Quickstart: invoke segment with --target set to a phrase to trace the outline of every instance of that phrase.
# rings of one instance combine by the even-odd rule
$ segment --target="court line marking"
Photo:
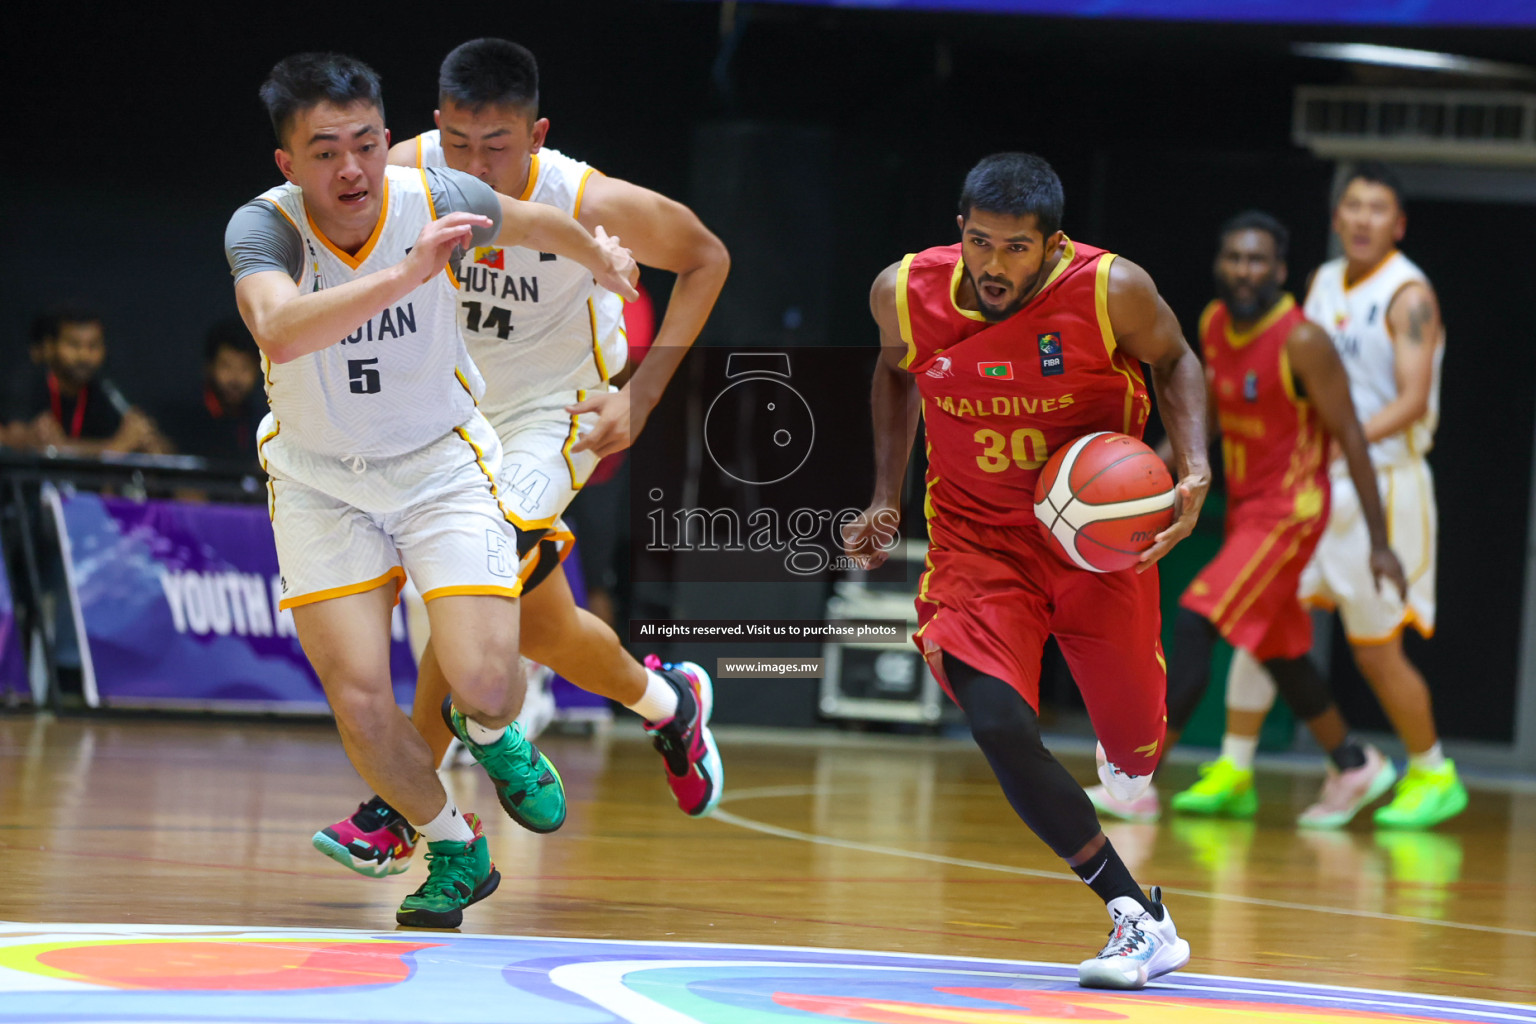
[[[824,961],[794,961],[789,966],[817,969],[855,969],[945,974],[971,974],[1029,981],[1062,981],[1076,973],[1072,965],[1038,961],[846,948],[674,940],[597,939],[581,937],[436,933],[443,944],[426,954],[436,961],[479,968],[479,961],[454,959],[447,953],[458,940],[525,941],[554,944],[615,946],[651,950],[659,948],[697,949],[703,951],[740,950],[746,953],[838,954],[865,959],[922,961],[914,965],[829,963]],[[1502,1020],[1536,1022],[1536,1009],[1528,1005],[1463,996],[1443,996],[1310,982],[1299,983],[1273,979],[1243,979],[1180,970],[1176,976],[1149,982],[1147,992],[1165,991],[1176,997],[1182,992],[1213,992],[1241,995],[1250,999],[1310,997],[1323,1002],[1354,1003],[1379,1007],[1383,996],[1412,1002],[1390,1003],[1391,1009],[1466,1013],[1471,1006]],[[412,942],[414,933],[355,929],[203,926],[0,922],[0,947],[21,944],[14,940],[42,935],[57,941],[79,941],[83,938],[196,939],[213,936],[260,941],[272,945],[288,940],[300,951],[316,940],[366,939],[378,942],[382,951],[392,942]],[[650,968],[659,962],[647,960],[638,962]],[[750,961],[751,966],[767,966],[763,961]],[[716,967],[719,961],[697,961]],[[1044,973],[1020,968],[1045,968]],[[1497,1013],[1484,1008],[1516,1012]],[[1317,1009],[1317,1003],[1300,1005]]]
[[[598,961],[556,966],[548,972],[549,981],[609,1010],[624,1019],[655,1024],[691,1024],[696,1019],[660,1003],[626,984],[630,975],[641,975],[648,971],[691,967],[773,969],[810,967],[816,970],[835,970],[999,977],[1012,981],[1064,981],[1061,975],[1024,972],[994,972],[913,966],[806,964],[791,961],[753,960],[730,961],[671,959],[667,960]],[[1289,1004],[1299,1009],[1337,1009],[1334,1004],[1381,1008],[1384,1003],[1390,1012],[1466,1010],[1470,1007],[1436,1005],[1431,1002],[1414,1003],[1418,996],[1411,993],[1372,992],[1369,998],[1314,992],[1306,983],[1288,986],[1281,982],[1277,991],[1263,991],[1258,994],[1292,999],[1311,998],[1318,1002]],[[1255,991],[1237,984],[1195,986],[1155,982],[1148,989],[1168,991],[1170,998],[1181,998],[1187,990],[1255,997]],[[1529,1013],[1503,1013],[1480,1007],[1475,1012],[1505,1021],[1530,1022],[1536,1017]],[[1068,979],[1071,975],[1070,965],[1063,972]],[[1033,963],[1028,966],[1055,966]],[[1220,1002],[1210,1008],[1220,1010]],[[1402,1002],[1391,1001],[1394,995]]]
[[[860,842],[784,828],[718,809],[710,817],[723,823],[776,837],[814,844],[952,866],[1024,876],[1069,881],[1065,873],[992,863]],[[1163,892],[1174,895],[1277,909],[1309,912],[1397,923],[1429,926],[1536,939],[1536,931],[1412,916],[1210,892],[1201,890],[1163,887]],[[826,788],[817,786],[781,786],[742,790],[724,795],[720,802],[781,797],[803,797],[830,794]]]

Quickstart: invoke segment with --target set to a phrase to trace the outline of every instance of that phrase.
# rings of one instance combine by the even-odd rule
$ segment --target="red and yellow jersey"
[[[1223,302],[1214,300],[1201,315],[1200,337],[1222,436],[1223,456],[1230,505],[1234,507],[1252,502],[1309,518],[1320,510],[1327,491],[1326,434],[1314,407],[1297,393],[1285,346],[1294,328],[1306,317],[1288,293],[1267,314],[1245,333],[1236,331]]]
[[[956,298],[964,271],[959,243],[907,256],[900,265],[897,287],[898,321],[907,352],[902,364],[916,379],[922,399],[929,460],[925,509],[929,517],[946,513],[1002,526],[1033,523],[1033,493],[1038,472],[1055,450],[1087,432],[1110,430],[1141,437],[1150,411],[1150,400],[1140,364],[1117,349],[1107,309],[1109,270],[1115,255],[1070,240],[1042,288],[1022,309],[1000,323],[989,323],[977,312],[959,308]]]

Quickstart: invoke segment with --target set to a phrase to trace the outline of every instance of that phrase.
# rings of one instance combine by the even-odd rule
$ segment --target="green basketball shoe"
[[[1432,771],[1410,766],[1398,784],[1392,802],[1374,812],[1374,821],[1379,826],[1389,828],[1418,829],[1429,828],[1461,813],[1467,806],[1468,794],[1460,780],[1453,761],[1447,759],[1440,768]]]
[[[428,863],[428,877],[418,890],[405,898],[397,912],[397,923],[406,926],[432,928],[456,928],[462,923],[464,908],[477,902],[494,892],[501,878],[489,856],[488,843],[482,832],[480,820],[473,814],[465,814],[465,818],[475,836],[470,843],[452,840],[429,843],[425,856]]]
[[[1254,817],[1259,803],[1253,785],[1253,770],[1240,768],[1228,758],[1219,759],[1200,766],[1201,779],[1189,788],[1172,796],[1171,805],[1176,812],[1187,814],[1241,818]]]
[[[524,735],[520,726],[514,722],[492,745],[480,746],[469,737],[466,718],[450,701],[444,701],[443,716],[450,729],[487,773],[496,788],[499,801],[508,815],[521,826],[537,833],[552,833],[564,825],[567,809],[562,780],[554,766]]]

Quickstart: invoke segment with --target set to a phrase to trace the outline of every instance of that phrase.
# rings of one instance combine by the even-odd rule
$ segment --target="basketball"
[[[1043,468],[1035,485],[1035,513],[1040,526],[1053,538],[1062,555],[1072,564],[1093,572],[1114,572],[1132,567],[1174,519],[1174,483],[1161,458],[1144,442],[1120,433],[1100,432],[1084,435],[1056,451]]]

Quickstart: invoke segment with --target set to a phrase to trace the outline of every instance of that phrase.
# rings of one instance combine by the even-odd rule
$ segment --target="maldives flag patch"
[[[1013,379],[1012,363],[1008,361],[1001,362],[978,362],[978,369],[981,376],[997,379],[1008,380]]]

